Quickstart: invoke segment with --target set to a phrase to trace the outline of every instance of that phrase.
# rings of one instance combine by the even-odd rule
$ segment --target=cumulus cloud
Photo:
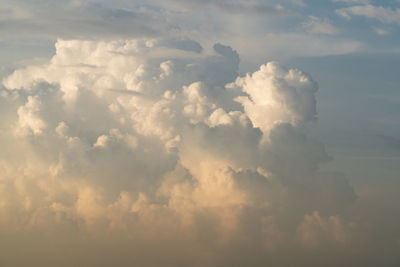
[[[0,130],[0,217],[1,233],[12,232],[17,240],[25,240],[22,250],[29,250],[30,243],[39,240],[33,233],[49,232],[45,240],[72,242],[76,248],[61,254],[72,258],[70,262],[95,266],[105,262],[118,265],[177,266],[196,262],[195,266],[293,265],[296,260],[311,266],[320,260],[305,256],[310,249],[332,260],[333,254],[327,254],[327,248],[335,247],[340,252],[356,238],[353,234],[359,222],[356,217],[347,216],[356,199],[355,193],[344,174],[322,171],[320,166],[330,159],[323,145],[306,134],[307,124],[316,119],[316,98],[317,84],[308,74],[296,69],[287,69],[274,62],[265,63],[252,73],[238,76],[239,55],[233,48],[222,44],[215,44],[212,52],[199,54],[193,49],[172,48],[162,39],[141,39],[116,41],[59,40],[56,44],[56,53],[48,62],[16,70],[3,80],[4,87],[0,105],[8,110],[0,119],[9,126]],[[25,265],[30,261],[50,266],[40,250],[36,258],[27,254]],[[22,260],[0,252],[5,262],[17,262]],[[94,256],[87,250],[99,246]],[[293,254],[293,261],[287,258],[287,251]],[[150,253],[158,254],[157,258],[144,256]],[[45,251],[55,251],[44,244]],[[90,254],[80,254],[82,250]]]
[[[18,108],[18,114],[19,120],[18,122],[19,130],[23,132],[30,132],[34,134],[41,134],[46,125],[44,121],[39,117],[38,113],[40,110],[40,106],[41,104],[38,96],[29,96],[25,105]]]
[[[288,123],[295,125],[315,119],[316,111],[315,99],[314,95],[317,90],[317,85],[312,79],[300,71],[296,70],[287,70],[281,67],[276,63],[272,62],[261,66],[259,70],[243,78],[238,78],[235,83],[228,86],[239,86],[249,96],[240,96],[235,99],[242,104],[246,113],[252,121],[254,126],[261,129],[266,137],[273,127],[277,123]],[[266,85],[269,90],[265,90]]]

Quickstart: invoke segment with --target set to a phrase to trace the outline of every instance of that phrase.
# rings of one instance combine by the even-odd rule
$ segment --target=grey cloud
[[[237,0],[233,1],[221,0],[208,0],[204,1],[196,0],[191,0],[187,1],[181,0],[170,0],[163,3],[159,1],[152,1],[156,4],[164,6],[165,8],[172,7],[182,8],[186,10],[194,8],[199,8],[202,10],[210,10],[215,9],[221,12],[227,12],[237,14],[254,14],[261,15],[265,14],[270,15],[276,15],[282,13],[282,10],[277,9],[273,2],[267,3],[264,1],[249,1]]]
[[[167,47],[175,48],[180,49],[184,51],[189,51],[193,52],[200,53],[203,51],[203,47],[197,42],[193,40],[188,39],[184,39],[182,40],[169,40],[165,41]]]
[[[21,35],[35,37],[40,36],[54,39],[59,38],[83,39],[94,38],[117,38],[147,36],[173,35],[180,31],[181,18],[175,13],[174,8],[179,10],[179,5],[190,8],[185,12],[191,12],[192,8],[203,9],[204,6],[217,8],[219,12],[224,11],[238,13],[265,13],[274,14],[278,11],[273,8],[263,4],[242,2],[233,3],[229,1],[210,1],[206,3],[194,1],[190,2],[184,1],[177,1],[177,6],[171,1],[163,3],[156,1],[150,5],[146,2],[136,1],[130,3],[122,2],[116,2],[114,6],[107,2],[95,1],[42,1],[33,3],[28,1],[5,1],[4,13],[11,14],[0,19],[1,23],[0,30],[7,37],[13,36],[17,37]],[[188,40],[182,40],[175,43],[184,50],[201,51],[200,47]],[[197,15],[191,18],[196,19]]]
[[[219,54],[226,57],[232,57],[233,59],[238,61],[239,60],[239,56],[237,52],[232,49],[231,47],[223,45],[219,43],[216,43],[213,47],[214,50]]]
[[[102,38],[122,36],[149,36],[159,34],[170,27],[161,16],[146,10],[131,10],[115,7],[110,7],[97,3],[83,2],[76,5],[68,1],[55,3],[50,1],[44,1],[33,4],[27,1],[19,1],[12,4],[14,9],[25,14],[21,17],[16,16],[3,19],[1,30],[8,36],[12,35],[19,36],[22,34],[25,36],[41,36],[55,39],[58,38]]]
[[[400,150],[400,138],[397,138],[392,136],[382,135],[378,135],[378,138],[382,141],[383,141],[384,146],[387,148],[396,150]]]

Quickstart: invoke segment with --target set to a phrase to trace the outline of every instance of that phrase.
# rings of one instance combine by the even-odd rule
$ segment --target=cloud
[[[201,1],[197,0],[193,0],[185,1],[179,0],[157,1],[150,1],[157,6],[161,6],[167,9],[175,9],[187,11],[195,9],[209,10],[217,10],[218,12],[238,14],[248,14],[265,15],[263,14],[274,15],[280,12],[279,8],[275,5],[264,1],[254,0],[249,1],[237,0],[233,1],[221,0],[220,1],[210,0]],[[297,1],[293,1],[295,2],[300,3]]]
[[[210,48],[214,43],[221,42],[235,47],[254,66],[262,64],[268,59],[280,60],[292,56],[314,56],[344,54],[362,50],[361,43],[354,38],[342,37],[332,40],[323,36],[309,36],[315,33],[319,35],[340,35],[338,29],[329,21],[322,18],[315,20],[308,19],[304,22],[306,33],[293,33],[293,25],[299,25],[299,15],[310,10],[305,8],[304,2],[292,0],[278,1],[274,0],[266,1],[255,0],[249,1],[238,0],[232,1],[199,1],[195,0],[185,1],[177,0],[125,1],[119,0],[111,2],[98,0],[92,1],[41,1],[33,5],[30,1],[12,1],[6,0],[3,4],[7,17],[3,16],[0,32],[5,46],[13,51],[13,55],[6,54],[1,58],[5,60],[11,57],[21,57],[21,60],[30,57],[37,57],[38,53],[32,49],[39,50],[42,57],[51,57],[50,47],[57,38],[72,39],[108,40],[123,39],[152,38],[162,37],[165,47],[178,49],[189,52],[203,53],[203,47],[196,41],[201,39],[203,44]],[[19,52],[23,50],[28,55],[23,57]],[[267,37],[279,35],[279,40]],[[267,29],[261,25],[270,25]],[[254,42],[242,42],[249,39]]]
[[[389,30],[377,27],[372,27],[372,28],[375,32],[377,34],[383,36],[383,35],[387,35],[391,32]]]
[[[124,1],[115,1],[111,3],[104,1],[72,1],[68,0],[55,2],[46,0],[34,4],[27,0],[17,1],[5,0],[0,11],[5,16],[1,17],[2,26],[0,30],[3,34],[2,40],[23,37],[28,38],[44,38],[52,40],[57,38],[111,40],[119,38],[130,38],[164,36],[168,38],[172,36],[178,37],[177,45],[184,49],[190,49],[201,50],[198,46],[193,44],[190,39],[185,37],[195,29],[198,20],[203,20],[203,14],[193,10],[206,10],[211,16],[212,23],[222,23],[217,21],[220,13],[226,15],[239,14],[267,15],[274,16],[284,12],[282,8],[278,8],[275,4],[257,0],[251,1],[238,0],[234,1],[216,1],[212,0],[202,1],[193,0],[189,1],[173,0],[163,1],[155,0],[149,1],[137,0],[128,2]]]
[[[305,215],[304,220],[298,229],[298,233],[300,237],[302,243],[308,247],[314,247],[318,246],[321,238],[325,238],[330,239],[335,242],[341,243],[345,242],[347,234],[345,232],[343,224],[339,218],[335,216],[332,216],[326,219],[320,217],[319,212],[315,212],[311,215]]]
[[[337,55],[341,55],[363,50],[365,46],[361,42],[343,39],[339,37],[335,37],[331,35],[323,34],[318,35],[307,33],[302,33],[293,32],[289,33],[270,33],[259,41],[260,47],[256,46],[257,44],[253,48],[254,51],[261,48],[261,43],[266,55],[270,58],[278,58],[301,57],[314,56]],[[302,43],[301,47],[295,44]]]
[[[378,6],[370,5],[361,5],[359,6],[353,6],[340,9],[336,10],[337,14],[347,19],[351,19],[352,16],[360,16],[372,19],[376,19],[383,23],[390,24],[400,24],[400,9],[394,9],[387,7]]]
[[[166,40],[166,46],[168,47],[180,49],[186,51],[190,51],[198,53],[200,53],[203,51],[203,47],[197,42],[193,40],[187,39],[180,40],[176,40],[170,39],[172,40]]]
[[[3,26],[0,30],[10,36],[14,36],[18,37],[22,35],[27,36],[55,39],[59,37],[64,38],[104,38],[117,38],[117,36],[153,36],[166,30],[170,25],[158,14],[149,9],[125,8],[120,5],[116,5],[112,6],[98,1],[60,1],[56,3],[49,1],[41,1],[34,4],[28,1],[5,1],[4,7],[9,7],[7,13],[12,14],[1,19]]]
[[[335,35],[341,32],[328,21],[313,16],[309,16],[307,20],[302,23],[303,28],[308,32],[312,33],[321,34]]]
[[[369,0],[332,0],[332,2],[340,2],[350,4],[367,4],[371,1]]]
[[[303,123],[315,119],[316,113],[316,105],[314,95],[317,90],[317,85],[311,78],[298,70],[287,70],[272,62],[261,66],[259,71],[254,72],[251,76],[249,74],[244,78],[238,78],[235,83],[228,87],[239,86],[248,96],[240,96],[235,100],[243,105],[245,111],[255,127],[260,128],[264,135],[268,136],[269,131],[273,128],[277,122],[295,125]],[[269,90],[264,90],[267,85]]]
[[[40,106],[41,104],[39,99],[36,95],[35,97],[29,96],[25,105],[18,108],[18,112],[19,122],[18,120],[19,131],[24,132],[30,132],[36,135],[41,134],[43,130],[46,126],[46,123],[37,115],[40,110]]]
[[[29,251],[32,243],[44,249],[23,259],[0,251],[1,259],[6,262],[52,266],[43,255],[50,252],[59,253],[74,262],[80,260],[90,267],[111,261],[118,265],[176,266],[196,262],[195,266],[279,265],[301,261],[306,265],[315,265],[321,259],[307,256],[307,251],[323,255],[325,262],[341,255],[340,263],[348,263],[347,243],[356,244],[349,249],[350,254],[359,249],[357,233],[363,233],[358,214],[351,216],[351,209],[358,199],[347,178],[342,173],[322,171],[321,166],[330,159],[323,144],[307,135],[307,125],[316,120],[316,100],[317,84],[310,76],[297,69],[287,69],[274,62],[265,63],[252,73],[238,75],[239,55],[233,48],[219,43],[201,53],[170,46],[162,39],[144,39],[109,41],[59,40],[56,44],[56,53],[48,62],[19,69],[4,79],[0,105],[5,115],[0,118],[4,127],[0,133],[0,233],[12,233],[14,242],[22,239],[21,251]],[[72,251],[48,247],[46,242],[62,240],[74,244]],[[23,128],[27,134],[17,134],[15,128]],[[41,235],[45,230],[48,234],[43,242]],[[335,253],[326,253],[333,247]],[[149,253],[159,255],[148,258]],[[294,256],[288,260],[287,252]]]

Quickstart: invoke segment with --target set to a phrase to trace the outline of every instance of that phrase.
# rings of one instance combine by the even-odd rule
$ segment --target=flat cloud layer
[[[316,82],[308,75],[297,69],[287,69],[274,62],[269,62],[243,77],[238,76],[239,55],[230,47],[217,43],[212,53],[201,53],[202,46],[194,41],[174,42],[156,39],[99,42],[95,41],[57,40],[56,53],[48,63],[19,69],[4,79],[1,93],[0,166],[0,234],[5,237],[0,242],[0,263],[6,266],[111,266],[266,266],[341,266],[345,264],[376,264],[381,259],[370,242],[375,236],[367,234],[373,228],[359,212],[356,194],[343,174],[320,171],[320,165],[331,159],[322,144],[306,135],[305,127],[316,119]],[[399,249],[399,237],[388,244],[387,259],[396,259],[393,252]],[[11,251],[21,251],[25,257],[18,257]],[[362,258],[358,257],[360,252],[370,254]]]

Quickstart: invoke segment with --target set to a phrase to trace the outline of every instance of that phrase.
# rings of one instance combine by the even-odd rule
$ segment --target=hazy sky
[[[113,0],[37,0],[0,0],[0,266],[278,266],[400,266],[400,132],[400,1],[346,0]]]

